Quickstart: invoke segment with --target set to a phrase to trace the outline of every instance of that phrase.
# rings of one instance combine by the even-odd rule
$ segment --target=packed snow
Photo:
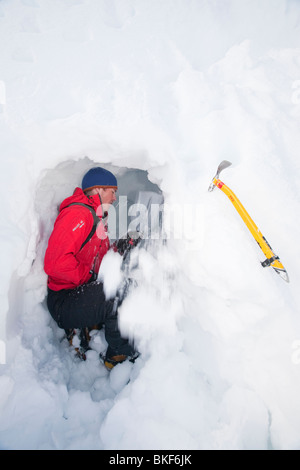
[[[0,449],[6,449],[195,450],[300,449],[300,292],[299,288],[300,192],[300,2],[291,0],[0,0],[0,49],[1,223],[0,382]],[[106,347],[103,331],[94,330],[86,361],[80,361],[46,309],[46,276],[43,270],[43,258],[60,202],[78,186],[84,173],[93,166],[103,166],[116,174],[119,182],[119,205],[128,200],[128,210],[144,191],[162,195],[170,216],[167,236],[152,237],[133,257],[135,283],[120,309],[120,329],[134,341],[141,355],[134,364],[126,361],[108,373],[98,356]],[[287,269],[291,283],[285,283],[272,268],[262,268],[263,254],[226,196],[217,189],[209,194],[208,188],[220,162],[225,159],[233,163],[220,177],[237,195]],[[109,253],[100,271],[108,296],[113,296],[122,279],[118,254]]]

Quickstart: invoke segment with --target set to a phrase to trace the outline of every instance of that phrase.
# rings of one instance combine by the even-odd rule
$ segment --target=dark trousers
[[[48,289],[47,305],[51,315],[60,328],[67,330],[77,328],[91,328],[96,325],[103,324],[105,329],[105,337],[108,344],[107,355],[111,357],[113,355],[123,354],[129,356],[134,353],[134,349],[127,339],[122,337],[118,325],[118,312],[113,300],[106,300],[103,288],[103,284],[98,282],[93,282],[79,287],[75,289],[55,291]]]

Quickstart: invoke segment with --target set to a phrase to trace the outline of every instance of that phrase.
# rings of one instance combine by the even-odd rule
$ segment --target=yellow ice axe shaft
[[[217,186],[229,199],[233,205],[248,228],[254,238],[257,242],[265,256],[266,256],[266,260],[260,264],[264,267],[270,266],[287,282],[289,282],[289,278],[287,273],[285,269],[278,256],[275,254],[270,245],[265,238],[244,207],[240,201],[231,189],[219,179],[220,172],[224,169],[231,165],[231,163],[227,161],[223,161],[219,166],[216,176],[214,177],[208,191],[212,191]]]

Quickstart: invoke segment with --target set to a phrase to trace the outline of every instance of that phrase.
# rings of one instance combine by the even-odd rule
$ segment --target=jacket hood
[[[93,196],[86,196],[85,194],[81,188],[77,187],[74,191],[73,195],[63,200],[59,208],[60,213],[65,207],[66,207],[71,204],[75,203],[79,203],[86,204],[90,206],[96,211],[97,209],[101,204],[100,198],[98,194]]]

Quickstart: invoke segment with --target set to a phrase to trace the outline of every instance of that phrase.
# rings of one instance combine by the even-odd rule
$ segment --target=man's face
[[[113,204],[116,200],[116,190],[112,188],[101,188],[100,192],[101,200],[103,205],[105,204],[109,205]]]

